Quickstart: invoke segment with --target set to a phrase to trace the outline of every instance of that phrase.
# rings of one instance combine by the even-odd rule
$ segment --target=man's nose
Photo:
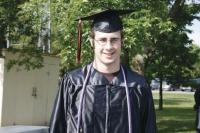
[[[109,40],[108,39],[105,46],[107,49],[111,49],[113,46],[112,47],[112,42]]]

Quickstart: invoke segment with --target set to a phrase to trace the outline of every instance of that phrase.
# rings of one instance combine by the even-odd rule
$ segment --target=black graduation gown
[[[81,121],[81,127],[80,132],[87,133],[128,133],[128,120],[127,105],[125,87],[123,76],[121,69],[118,74],[110,83],[103,75],[93,68],[92,67],[89,78],[84,95],[83,107]],[[84,67],[65,74],[60,84],[59,92],[58,92],[53,111],[50,124],[50,133],[75,133],[77,124],[78,116],[78,110],[80,99],[80,92],[81,92],[85,76],[86,76],[89,67],[88,65]],[[132,121],[132,133],[153,133],[157,132],[156,127],[156,123],[154,107],[151,90],[149,88],[143,76],[141,76],[123,66],[127,80],[127,85],[129,89],[131,105]]]

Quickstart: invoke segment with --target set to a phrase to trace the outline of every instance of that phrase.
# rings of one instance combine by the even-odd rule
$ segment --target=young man
[[[151,91],[146,83],[144,77],[139,75],[120,64],[120,58],[121,48],[124,44],[123,43],[122,29],[123,29],[122,23],[119,15],[125,14],[131,11],[113,10],[107,10],[91,16],[79,18],[83,20],[94,20],[91,29],[90,42],[94,52],[94,61],[90,64],[84,67],[65,74],[60,85],[60,86],[51,120],[50,129],[50,133],[127,133],[156,133],[156,125],[155,114]]]

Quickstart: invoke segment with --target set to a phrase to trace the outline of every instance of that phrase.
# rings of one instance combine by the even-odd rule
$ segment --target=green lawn
[[[164,98],[163,105],[163,110],[161,111],[158,110],[158,101],[159,97],[158,92],[153,92],[154,101],[156,110],[157,123],[158,131],[160,133],[195,133],[195,123],[195,112],[193,108],[194,102],[193,93],[183,93],[163,92],[163,100]]]

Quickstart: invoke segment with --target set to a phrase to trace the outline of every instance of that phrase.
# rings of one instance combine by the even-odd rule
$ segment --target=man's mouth
[[[109,53],[102,53],[108,56],[111,56],[115,53],[113,52]]]

